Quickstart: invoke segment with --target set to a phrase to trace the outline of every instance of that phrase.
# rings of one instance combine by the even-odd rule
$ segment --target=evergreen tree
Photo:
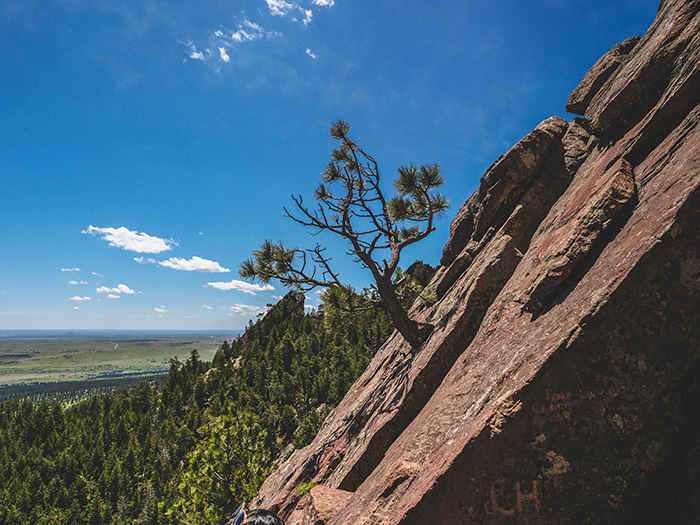
[[[410,319],[394,276],[397,271],[402,251],[407,247],[422,240],[435,230],[434,221],[448,209],[450,201],[435,191],[444,184],[438,164],[400,167],[394,187],[398,194],[390,200],[386,199],[381,189],[378,162],[349,138],[350,128],[346,122],[339,120],[331,124],[330,135],[341,143],[331,154],[331,161],[321,176],[323,181],[313,196],[317,202],[316,210],[306,207],[301,196],[292,197],[297,209],[295,215],[285,208],[286,216],[317,233],[330,232],[341,237],[350,244],[349,253],[371,273],[374,282],[373,289],[391,317],[395,327],[412,346],[419,347],[433,328],[429,325]],[[282,241],[277,243],[266,240],[240,268],[240,276],[251,281],[259,280],[266,283],[275,278],[287,286],[306,291],[317,287],[337,289],[346,299],[358,297],[341,282],[338,272],[333,271],[325,246],[318,244],[312,249],[287,248]],[[334,194],[330,187],[335,184],[340,184],[340,191]]]
[[[184,363],[174,358],[161,386],[142,382],[134,386],[81,401],[68,408],[55,401],[33,403],[24,399],[0,402],[0,524],[142,524],[159,525],[184,521],[214,523],[256,492],[279,454],[289,445],[303,446],[312,440],[327,414],[339,401],[392,330],[389,314],[382,310],[364,311],[348,317],[331,304],[324,304],[319,313],[305,314],[302,294],[292,293],[237,339],[222,345],[210,365],[193,352]]]

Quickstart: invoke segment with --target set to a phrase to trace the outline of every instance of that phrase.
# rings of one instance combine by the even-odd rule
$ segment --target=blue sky
[[[572,119],[564,110],[566,99],[592,64],[616,43],[646,31],[655,16],[658,0],[529,0],[418,1],[414,0],[244,0],[181,2],[158,0],[0,0],[0,329],[237,329],[287,291],[276,282],[273,289],[240,283],[237,268],[265,238],[305,248],[326,241],[343,278],[358,287],[368,284],[368,276],[344,255],[344,246],[335,240],[315,238],[283,216],[283,206],[291,204],[291,193],[311,197],[335,143],[327,134],[331,121],[341,118],[351,123],[351,137],[379,160],[387,194],[399,165],[440,163],[452,207],[431,237],[404,254],[403,267],[417,258],[436,265],[449,232],[450,222],[490,164],[536,125],[553,114]],[[319,304],[313,292],[306,304]]]

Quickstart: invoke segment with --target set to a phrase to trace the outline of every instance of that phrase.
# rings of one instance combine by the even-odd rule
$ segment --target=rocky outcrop
[[[339,510],[344,506],[352,495],[352,492],[329,488],[322,485],[319,485],[312,488],[306,496],[302,497],[294,512],[287,521],[291,523],[303,523],[309,525],[323,525]]]
[[[612,49],[597,62],[585,76],[579,85],[574,91],[570,97],[566,107],[566,111],[576,114],[583,115],[594,96],[598,93],[607,80],[624,64],[629,56],[630,51],[634,48],[640,39],[640,37],[632,37],[622,43],[616,44]]]
[[[338,407],[328,417],[313,444],[296,452],[268,478],[254,504],[265,507],[276,505],[288,524],[531,523],[686,523],[700,515],[700,380],[700,131],[700,0],[664,0],[648,34],[615,47],[590,70],[566,106],[584,116],[568,122],[558,118],[547,119],[492,165],[456,217],[438,270],[429,286],[439,298],[435,305],[415,304],[411,315],[436,327],[420,350],[415,351],[394,333]],[[311,480],[320,484],[300,501],[298,486]]]

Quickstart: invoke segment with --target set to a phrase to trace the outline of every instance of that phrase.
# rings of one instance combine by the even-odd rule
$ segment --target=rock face
[[[415,304],[411,315],[436,327],[417,353],[395,333],[325,423],[312,445],[296,452],[269,477],[253,505],[277,508],[288,524],[531,523],[691,523],[700,515],[700,227],[700,0],[662,0],[657,17],[645,36],[619,44],[596,64],[573,93],[567,108],[584,116],[568,122],[558,118],[547,119],[493,164],[457,215],[438,271],[429,286],[440,298],[434,305]],[[321,484],[300,501],[298,485],[311,480]]]

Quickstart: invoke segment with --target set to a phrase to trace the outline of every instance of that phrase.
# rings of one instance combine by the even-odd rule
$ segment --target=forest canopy
[[[335,407],[393,329],[388,313],[381,309],[347,315],[326,302],[317,313],[304,314],[303,295],[291,292],[262,319],[250,325],[242,337],[223,343],[211,363],[202,361],[195,349],[185,361],[171,359],[169,371],[161,383],[147,382],[84,400],[67,409],[57,400],[37,403],[16,399],[0,403],[0,524],[37,524],[211,524],[230,514],[241,502],[250,500],[270,471],[275,459],[292,447],[303,447],[313,439],[326,415]]]

